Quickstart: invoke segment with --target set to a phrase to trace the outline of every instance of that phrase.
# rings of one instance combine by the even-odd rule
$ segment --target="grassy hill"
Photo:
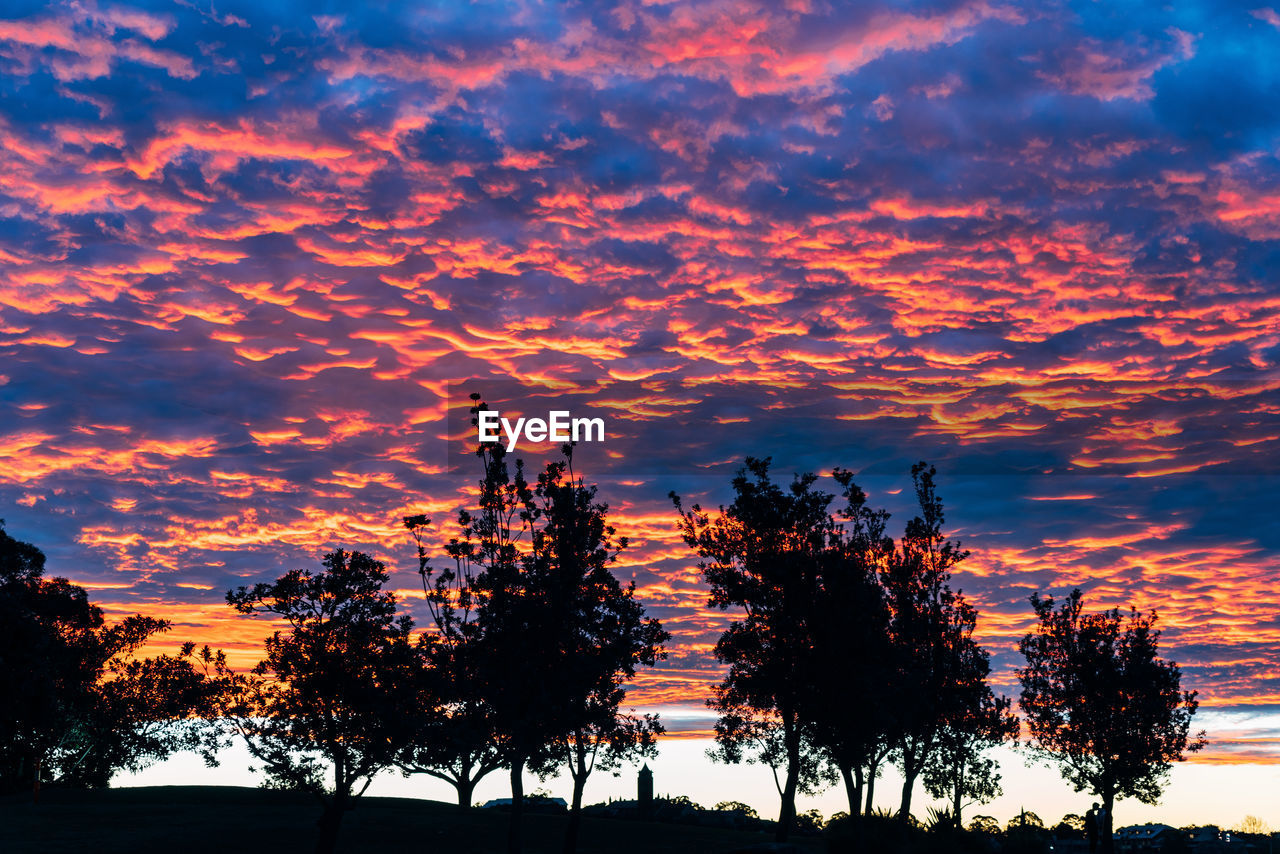
[[[314,799],[293,793],[234,787],[149,787],[85,791],[44,790],[39,805],[33,805],[29,795],[0,798],[0,852],[7,854],[66,854],[152,851],[167,854],[279,854],[310,851],[314,845],[319,808]],[[401,852],[505,852],[506,813],[478,809],[462,815],[454,805],[429,800],[367,797],[345,817],[338,849],[345,854]],[[766,843],[771,837],[758,833],[678,825],[592,818],[583,818],[580,854],[650,854],[721,854]],[[560,854],[565,817],[561,815],[530,814],[525,816],[525,852]],[[804,852],[822,852],[820,839],[798,839],[797,848]]]

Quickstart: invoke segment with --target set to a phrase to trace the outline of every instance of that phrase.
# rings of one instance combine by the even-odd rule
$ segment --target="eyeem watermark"
[[[604,440],[604,418],[572,418],[568,410],[555,410],[548,412],[548,419],[519,417],[513,424],[496,410],[480,410],[477,419],[479,443],[500,443],[499,429],[506,435],[506,452],[513,452],[521,438],[529,443],[548,442],[558,443],[571,442],[598,442]]]

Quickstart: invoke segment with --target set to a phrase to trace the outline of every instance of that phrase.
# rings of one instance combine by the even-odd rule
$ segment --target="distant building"
[[[534,795],[524,797],[522,805],[526,812],[566,812],[569,806],[564,798]],[[493,809],[510,810],[513,802],[512,797],[490,799],[482,805],[480,809]]]
[[[1125,854],[1145,854],[1145,852],[1162,852],[1168,840],[1178,832],[1169,825],[1154,823],[1122,827],[1114,831],[1113,836],[1116,850]]]
[[[645,820],[653,820],[653,799],[654,785],[652,772],[645,762],[638,774],[638,794],[637,803],[640,817]]]
[[[1208,825],[1191,828],[1188,832],[1188,841],[1190,849],[1197,854],[1215,854],[1222,847],[1221,838],[1221,832],[1217,826]]]
[[[1194,854],[1269,854],[1270,845],[1260,846],[1250,839],[1231,831],[1224,831],[1213,825],[1199,826],[1186,830],[1190,851]]]

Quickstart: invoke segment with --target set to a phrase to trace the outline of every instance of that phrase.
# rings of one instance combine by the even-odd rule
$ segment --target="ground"
[[[10,854],[65,854],[157,851],[178,854],[277,854],[312,850],[319,811],[316,800],[290,793],[235,787],[151,787],[86,791],[44,790],[39,804],[32,804],[30,794],[0,798],[0,851]],[[404,798],[365,798],[344,819],[338,850],[343,854],[370,852],[505,852],[507,815],[479,808],[462,815],[453,804]],[[649,854],[719,854],[768,843],[766,835],[720,829],[584,817],[579,854]],[[533,814],[525,816],[525,851],[529,854],[560,853],[565,816]],[[806,854],[823,851],[820,839],[797,839],[797,848]]]

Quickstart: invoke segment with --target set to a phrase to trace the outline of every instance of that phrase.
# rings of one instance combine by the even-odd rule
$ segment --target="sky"
[[[972,552],[952,581],[977,605],[998,691],[1016,693],[1017,640],[1032,625],[1028,595],[1084,589],[1087,606],[1155,609],[1186,688],[1197,691],[1210,746],[1176,771],[1169,816],[1194,806],[1225,826],[1243,817],[1220,792],[1274,778],[1280,755],[1280,607],[1273,600],[1280,544],[1273,497],[1280,472],[1280,281],[1280,12],[1257,4],[782,2],[328,4],[233,2],[142,5],[14,2],[0,17],[0,519],[116,617],[139,611],[174,621],[166,642],[211,642],[248,666],[270,626],[231,612],[225,590],[307,566],[340,545],[386,560],[406,609],[424,617],[415,554],[400,518],[425,512],[443,543],[478,479],[465,412],[474,391],[505,414],[541,417],[554,408],[606,419],[606,441],[580,447],[576,461],[631,544],[615,567],[672,634],[669,660],[636,680],[635,707],[665,712],[672,766],[721,780],[703,754],[714,641],[732,616],[711,608],[666,493],[717,506],[746,455],[771,456],[778,476],[850,468],[897,535],[911,514],[910,464],[934,463],[950,534]],[[1052,775],[1031,778],[1017,757],[1005,762],[1010,815],[1022,801],[1054,818],[1079,799]],[[1249,808],[1280,827],[1280,803]],[[773,812],[766,771],[758,806]],[[535,468],[546,448],[521,449]]]

